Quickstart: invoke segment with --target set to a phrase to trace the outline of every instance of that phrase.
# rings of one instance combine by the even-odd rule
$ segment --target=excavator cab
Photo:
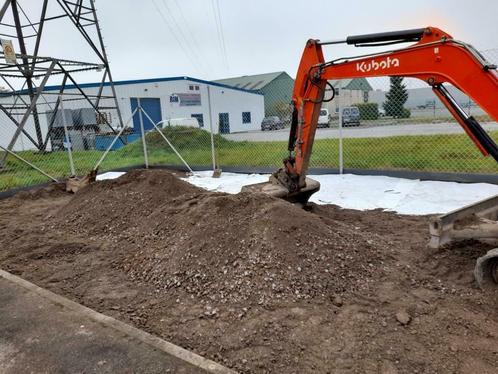
[[[445,84],[450,84],[463,92],[493,118],[498,122],[498,78],[496,65],[490,63],[470,45],[456,40],[449,34],[435,27],[427,27],[418,29],[353,36],[338,40],[324,41],[311,39],[306,44],[296,76],[292,99],[293,113],[289,135],[288,150],[288,157],[284,159],[284,167],[272,174],[268,182],[243,187],[243,191],[261,192],[293,202],[305,204],[312,195],[321,188],[318,182],[306,177],[310,159],[320,111],[323,103],[334,99],[334,90],[328,81],[338,79],[386,76],[396,76],[416,78],[426,82],[454,117],[484,156],[490,155],[498,162],[498,147],[493,140],[473,117],[468,115],[446,89]],[[414,43],[405,48],[354,57],[341,58],[325,62],[321,46],[345,43],[359,47],[385,46],[406,42]],[[325,95],[327,85],[331,88],[332,96],[326,99]]]

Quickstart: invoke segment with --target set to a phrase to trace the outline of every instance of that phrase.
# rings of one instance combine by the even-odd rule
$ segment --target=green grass
[[[476,173],[494,173],[498,171],[497,163],[491,158],[484,158],[465,134],[448,135],[406,136],[379,138],[344,139],[344,168],[378,169]],[[238,142],[228,140],[217,134],[215,140],[217,157],[221,166],[280,167],[282,160],[286,155],[287,142]],[[166,135],[182,156],[191,165],[211,165],[210,133],[202,130],[179,128],[164,129]],[[0,190],[7,190],[13,188],[45,182],[50,180],[16,158],[9,156],[6,170],[0,173]],[[26,151],[18,154],[56,178],[67,177],[70,173],[67,152],[55,152],[42,154]],[[123,167],[140,165],[144,164],[142,145],[142,141],[138,140],[110,153],[100,167],[100,172]],[[181,162],[157,132],[146,135],[149,160],[150,165],[181,165]],[[338,139],[321,139],[315,141],[312,158],[311,167],[338,168]],[[73,154],[77,174],[83,175],[92,168],[104,152],[98,151],[80,151]]]

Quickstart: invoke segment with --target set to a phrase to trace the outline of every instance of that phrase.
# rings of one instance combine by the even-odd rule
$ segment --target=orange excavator
[[[321,188],[318,182],[306,177],[308,169],[320,111],[323,103],[334,99],[334,90],[328,80],[367,77],[392,76],[416,78],[426,82],[450,112],[484,156],[490,156],[498,161],[498,146],[475,119],[461,108],[445,86],[449,84],[466,94],[494,120],[498,122],[498,83],[497,66],[490,63],[472,46],[457,40],[447,33],[435,27],[353,36],[341,40],[323,41],[310,39],[306,44],[296,77],[293,93],[293,112],[288,145],[289,156],[284,159],[284,167],[271,175],[269,182],[246,186],[245,191],[262,192],[297,203],[306,203],[312,194]],[[429,245],[436,248],[454,241],[472,238],[498,240],[498,195],[434,218],[430,222],[431,241]],[[414,43],[405,48],[325,62],[322,50],[323,46],[343,43],[360,47],[383,46],[407,42]],[[479,283],[482,279],[486,268],[498,283],[498,247],[479,260],[475,273]],[[331,97],[325,97],[326,92],[332,92]]]
[[[435,27],[353,36],[341,40],[323,41],[311,39],[306,44],[296,77],[293,93],[293,112],[288,145],[289,156],[284,160],[284,167],[272,175],[269,182],[246,186],[243,190],[264,192],[294,202],[306,203],[311,195],[320,189],[319,183],[306,177],[311,155],[320,110],[323,103],[334,99],[334,90],[328,81],[338,79],[368,77],[391,76],[417,78],[426,82],[462,127],[484,156],[491,156],[498,161],[498,147],[493,140],[473,117],[468,115],[451,95],[444,84],[450,84],[465,93],[493,119],[498,121],[498,83],[497,66],[488,62],[475,48],[468,44],[454,39],[451,35]],[[348,58],[341,58],[331,61],[325,61],[322,51],[323,46],[343,43],[360,47],[383,46],[406,42],[415,42],[406,48]],[[326,92],[333,92],[331,97],[325,98]]]

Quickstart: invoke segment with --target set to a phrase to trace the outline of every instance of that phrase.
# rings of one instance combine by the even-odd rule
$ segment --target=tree
[[[366,102],[368,103],[358,103],[353,105],[359,108],[360,114],[360,119],[363,120],[377,120],[379,117],[379,111],[378,104],[376,103],[370,103]]]
[[[395,118],[408,118],[410,115],[410,111],[403,107],[408,98],[408,94],[405,83],[403,85],[403,77],[390,77],[390,89],[386,96],[386,100],[383,104],[386,116],[391,116]]]

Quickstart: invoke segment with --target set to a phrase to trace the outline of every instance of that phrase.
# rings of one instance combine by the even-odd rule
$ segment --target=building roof
[[[281,71],[277,72],[254,75],[249,75],[224,79],[214,80],[214,82],[230,86],[241,89],[250,90],[260,90],[277,78],[283,74],[288,74],[285,72]],[[344,89],[368,91],[374,90],[366,78],[353,78],[352,79],[332,80],[328,81],[337,89],[339,81],[341,81],[341,87]]]
[[[373,87],[370,84],[366,78],[350,78],[352,79],[330,80],[329,79],[329,83],[335,88],[339,88],[353,90],[369,91],[373,91]]]
[[[208,81],[195,78],[187,76],[181,76],[179,77],[170,77],[154,78],[134,80],[130,80],[114,81],[114,86],[137,84],[162,82],[183,80],[198,83],[246,92],[261,95],[261,93],[254,90],[246,89],[235,87],[225,84],[220,83],[213,81]],[[78,85],[81,88],[92,88],[99,87],[101,83],[97,82],[95,83],[82,83]],[[49,91],[60,90],[61,86],[59,85],[53,85],[51,86],[45,86],[44,91]],[[16,94],[26,94],[29,92],[25,89],[20,91],[10,92],[7,94],[1,96],[8,96]],[[64,89],[73,89],[77,87],[74,85],[66,85]],[[104,87],[110,86],[110,82],[105,82]]]
[[[282,74],[288,74],[280,70],[280,72],[267,73],[263,74],[252,75],[248,75],[230,78],[214,80],[214,82],[230,86],[241,89],[252,90],[259,90],[263,88]]]

